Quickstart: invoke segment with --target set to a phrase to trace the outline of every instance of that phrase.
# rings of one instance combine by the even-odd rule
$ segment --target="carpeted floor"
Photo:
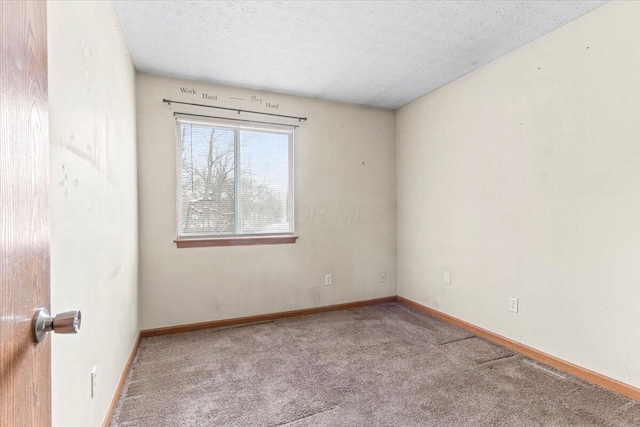
[[[477,338],[465,331],[396,303],[392,303],[249,325],[143,339],[113,419],[111,426],[157,427],[162,426],[508,426],[640,426],[640,404],[587,383]]]

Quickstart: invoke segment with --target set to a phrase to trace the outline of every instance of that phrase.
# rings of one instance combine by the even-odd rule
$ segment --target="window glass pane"
[[[279,128],[269,130],[188,120],[180,118],[177,122],[178,156],[178,182],[177,195],[178,237],[211,237],[265,234],[293,234],[293,133]]]
[[[292,221],[291,172],[289,163],[290,153],[290,134],[262,132],[258,131],[240,130],[241,156],[241,230],[242,234],[289,233],[293,231]]]
[[[178,235],[188,236],[226,235],[235,233],[235,214],[234,145],[235,133],[234,129],[216,128],[203,124],[178,121],[178,137],[180,144],[180,168],[178,188]]]

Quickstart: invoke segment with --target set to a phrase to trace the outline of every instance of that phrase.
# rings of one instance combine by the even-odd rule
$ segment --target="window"
[[[177,121],[177,237],[178,247],[214,245],[218,244],[295,243],[294,230],[293,177],[293,130],[284,126],[260,125],[260,127],[240,126],[223,122],[196,121],[180,117]],[[192,241],[196,244],[180,246],[184,241]]]

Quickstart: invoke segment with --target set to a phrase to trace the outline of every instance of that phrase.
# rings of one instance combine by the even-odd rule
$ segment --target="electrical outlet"
[[[518,299],[515,297],[510,297],[509,300],[509,310],[513,312],[518,313]]]
[[[332,275],[330,274],[326,274],[325,277],[325,285],[327,286],[332,285]]]
[[[379,279],[380,282],[386,282],[386,272],[380,272]]]
[[[451,284],[451,273],[448,271],[444,271],[443,280],[444,284],[449,285]]]
[[[94,367],[91,372],[91,398],[92,398],[96,395],[97,387],[97,367]]]

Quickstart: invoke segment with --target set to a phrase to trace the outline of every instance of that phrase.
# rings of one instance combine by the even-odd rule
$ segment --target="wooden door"
[[[0,427],[50,426],[51,422],[51,398],[50,337],[39,344],[34,343],[31,330],[31,321],[36,307],[49,307],[49,171],[48,138],[46,2],[37,0],[0,1]]]

